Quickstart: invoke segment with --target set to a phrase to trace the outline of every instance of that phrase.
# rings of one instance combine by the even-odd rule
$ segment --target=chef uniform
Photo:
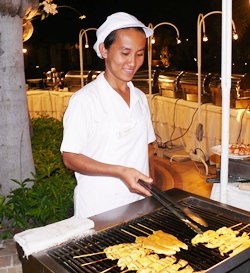
[[[104,77],[104,71],[98,77],[74,94],[71,98],[63,118],[64,129],[63,140],[61,146],[61,152],[68,152],[78,154],[82,154],[95,160],[103,163],[128,167],[136,169],[149,177],[148,144],[155,140],[155,136],[152,124],[150,112],[146,95],[140,90],[134,86],[132,82],[127,83],[130,90],[130,101],[129,106],[125,101],[110,85]],[[83,217],[89,217],[134,202],[143,198],[143,196],[135,193],[130,192],[126,184],[118,178],[114,177],[97,175],[86,175],[75,172],[77,183],[74,194],[75,215],[79,215]],[[135,17],[129,14],[122,12],[117,12],[107,17],[106,21],[96,30],[97,39],[94,48],[99,58],[103,58],[98,47],[112,31],[128,27],[141,27],[144,31],[146,38],[153,34],[153,30],[147,27]]]
[[[72,96],[64,116],[64,135],[61,147],[61,151],[83,154],[98,161],[110,164],[121,165],[137,169],[143,173],[149,176],[148,151],[148,144],[154,141],[155,137],[146,95],[132,84],[132,82],[127,83],[130,89],[130,107],[121,97],[109,84],[106,80],[102,72],[97,78]],[[114,177],[100,176],[92,176],[75,173],[77,184],[74,195],[75,210],[75,214],[84,217],[89,217],[144,198],[140,195],[130,192],[127,186],[119,179]]]

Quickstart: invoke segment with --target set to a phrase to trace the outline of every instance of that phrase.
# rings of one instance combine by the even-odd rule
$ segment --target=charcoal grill
[[[203,270],[210,273],[250,273],[250,247],[233,257],[221,256],[217,249],[208,249],[201,245],[195,246],[191,246],[191,240],[196,234],[183,223],[178,220],[170,211],[162,207],[153,197],[149,197],[134,203],[93,217],[96,233],[90,236],[68,242],[64,244],[30,256],[26,259],[23,255],[22,248],[17,244],[17,250],[23,266],[23,273],[58,273],[101,272],[109,268],[113,269],[107,272],[122,272],[116,265],[116,262],[108,259],[101,261],[106,256],[103,254],[95,255],[76,259],[72,258],[79,255],[100,252],[106,247],[117,244],[127,242],[134,242],[136,236],[145,236],[144,232],[150,232],[147,228],[154,230],[161,230],[173,234],[188,245],[189,249],[181,251],[174,256],[187,260],[196,271]],[[210,229],[217,229],[223,226],[229,227],[239,223],[243,225],[250,223],[250,213],[206,198],[201,197],[179,189],[171,189],[166,192],[179,203],[187,206],[195,212],[201,215],[207,222]],[[80,264],[93,263],[88,265],[82,266]],[[249,226],[245,231],[250,232]]]

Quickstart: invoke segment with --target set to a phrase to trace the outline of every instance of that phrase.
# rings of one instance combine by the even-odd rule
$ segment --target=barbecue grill
[[[175,255],[177,258],[186,260],[197,271],[205,270],[205,272],[214,273],[250,273],[250,248],[247,249],[232,257],[226,256],[221,256],[217,249],[208,249],[201,245],[196,246],[192,246],[191,240],[196,234],[193,230],[189,228],[171,213],[168,209],[164,208],[152,197],[147,198],[120,208],[101,214],[91,218],[95,223],[95,233],[90,236],[68,242],[59,246],[32,255],[27,258],[23,257],[23,252],[21,247],[17,245],[18,253],[22,263],[23,273],[35,273],[33,272],[53,273],[106,272],[122,272],[116,264],[116,260],[105,259],[106,256],[102,253],[90,256],[75,259],[72,257],[81,255],[102,252],[104,248],[121,243],[129,243],[134,242],[136,236],[145,236],[145,232],[150,233],[157,230],[161,230],[176,236],[179,239],[188,245],[188,250],[182,250]],[[250,213],[188,192],[176,189],[165,191],[176,201],[182,205],[186,206],[203,217],[208,222],[208,229],[215,230],[223,226],[231,227],[239,223],[244,226],[250,223]],[[250,226],[243,231],[250,232]]]

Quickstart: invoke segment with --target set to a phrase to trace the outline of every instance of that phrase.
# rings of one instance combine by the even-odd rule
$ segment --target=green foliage
[[[8,237],[12,234],[18,231],[36,227],[42,226],[65,219],[69,217],[69,212],[73,207],[73,193],[76,183],[73,172],[68,170],[63,164],[60,152],[60,148],[62,137],[62,122],[51,118],[38,118],[32,120],[33,137],[32,138],[32,150],[36,172],[32,178],[28,178],[23,181],[12,180],[20,186],[11,192],[7,197],[0,195],[0,218],[2,225],[2,229],[6,231],[2,233],[2,237]]]

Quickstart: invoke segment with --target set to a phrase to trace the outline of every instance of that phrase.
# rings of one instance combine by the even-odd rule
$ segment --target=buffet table
[[[62,120],[63,115],[68,104],[69,100],[73,93],[72,92],[56,91],[45,90],[41,90],[37,89],[39,90],[31,90],[26,92],[27,94],[28,107],[30,116],[30,118],[44,117],[44,116],[48,117],[52,117],[58,119],[58,120]]]
[[[196,132],[198,121],[198,103],[187,101],[180,99],[175,99],[156,95],[151,98],[148,96],[151,108],[152,119],[158,142],[166,143],[169,147],[172,144],[176,146],[184,146],[187,153],[198,147],[202,150],[207,157],[210,155],[210,148],[221,143],[222,112],[222,108],[209,103],[203,104],[200,111],[201,120],[204,130],[203,140],[199,143],[196,137]],[[28,106],[30,117],[33,118],[44,116],[51,117],[61,120],[73,92],[53,91],[39,89],[27,91]],[[246,144],[250,144],[250,112],[243,109],[230,109],[230,143],[236,143],[238,141]]]
[[[216,106],[210,103],[202,104],[200,111],[201,123],[203,124],[204,134],[202,141],[199,143],[196,137],[196,132],[198,121],[198,103],[187,101],[180,99],[176,99],[160,96],[154,96],[151,101],[151,111],[153,123],[158,142],[166,143],[168,146],[175,145],[184,146],[187,153],[189,153],[197,147],[201,149],[207,157],[210,155],[210,148],[221,143],[222,113],[222,109],[220,106]],[[238,141],[246,144],[250,144],[250,111],[246,111],[245,109],[230,109],[230,143],[235,143]]]

